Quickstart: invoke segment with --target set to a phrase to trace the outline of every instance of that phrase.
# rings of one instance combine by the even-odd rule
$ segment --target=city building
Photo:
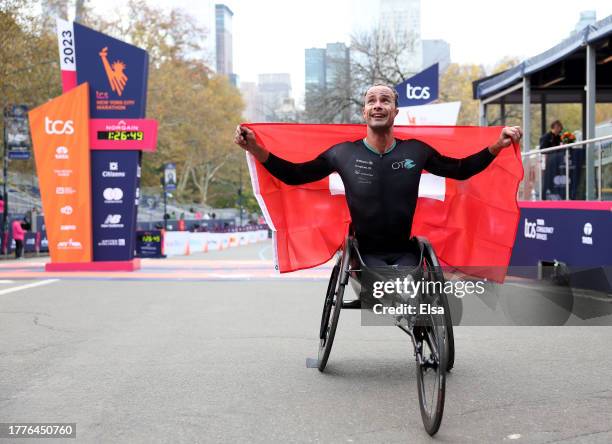
[[[325,85],[328,87],[334,87],[340,83],[348,81],[350,73],[350,69],[349,48],[343,43],[339,42],[337,43],[329,43],[326,45],[325,56]]]
[[[258,94],[260,98],[263,121],[267,122],[280,121],[277,112],[282,105],[285,99],[291,98],[291,82],[289,73],[267,73],[258,75]]]
[[[420,26],[421,21],[420,14],[420,0],[380,0],[380,8],[379,29],[388,31],[391,38],[395,40],[396,44],[404,46],[402,53],[400,54],[399,63],[405,75],[417,73],[421,71],[423,58],[422,51],[421,31]]]
[[[312,111],[316,102],[320,100],[319,94],[326,89],[332,89],[337,90],[341,88],[348,88],[350,80],[350,55],[349,48],[342,42],[328,43],[325,48],[310,48],[305,50],[305,109],[307,116]]]
[[[276,111],[275,115],[278,120],[284,122],[298,122],[299,118],[299,114],[295,104],[295,100],[292,98],[287,98],[282,101],[280,107]]]
[[[216,67],[217,73],[227,75],[234,85],[237,86],[237,76],[234,75],[233,70],[232,28],[232,21],[233,13],[230,8],[223,4],[215,4],[215,20],[216,52]]]
[[[309,48],[305,50],[305,86],[307,91],[309,87],[317,87],[321,88],[325,86],[326,82],[325,78],[326,72],[326,50],[323,48]]]
[[[422,52],[423,56],[422,69],[425,69],[434,64],[439,62],[439,71],[441,75],[451,63],[450,55],[450,46],[448,42],[440,39],[434,39],[430,40],[422,40]]]
[[[264,120],[264,115],[260,96],[256,82],[240,82],[240,89],[243,100],[245,103],[245,108],[243,116],[248,122],[260,122]]]

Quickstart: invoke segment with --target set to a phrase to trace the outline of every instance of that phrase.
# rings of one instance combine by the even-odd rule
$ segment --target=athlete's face
[[[389,87],[383,86],[374,86],[369,89],[366,94],[364,100],[363,117],[368,126],[373,129],[384,129],[392,127],[395,118],[399,111],[395,103],[395,97],[393,92]]]

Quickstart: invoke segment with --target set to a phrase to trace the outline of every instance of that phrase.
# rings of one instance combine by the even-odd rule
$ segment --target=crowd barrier
[[[263,241],[268,239],[268,230],[251,231],[222,233],[167,231],[164,236],[164,254],[167,256],[179,256],[212,251],[217,251],[233,247],[241,246]]]

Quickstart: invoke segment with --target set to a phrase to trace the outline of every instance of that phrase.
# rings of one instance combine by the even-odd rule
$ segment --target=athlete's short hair
[[[370,86],[366,89],[363,95],[363,104],[365,107],[365,98],[367,94],[368,91],[374,87],[381,86],[388,88],[393,92],[395,102],[395,106],[399,108],[399,96],[395,88],[392,86],[388,84],[380,82],[377,82]]]

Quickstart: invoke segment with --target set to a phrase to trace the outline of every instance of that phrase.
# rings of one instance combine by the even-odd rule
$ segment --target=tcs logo
[[[524,237],[530,239],[535,239],[537,231],[536,230],[536,223],[534,222],[529,222],[528,219],[525,219],[524,228]]]
[[[423,99],[425,100],[430,98],[430,87],[428,86],[424,87],[416,86],[413,87],[409,82],[406,86],[406,97],[409,99]]]
[[[73,120],[68,120],[64,121],[60,120],[53,120],[45,116],[45,130],[46,134],[54,135],[54,134],[58,135],[65,134],[70,135],[74,133],[74,124]]]

